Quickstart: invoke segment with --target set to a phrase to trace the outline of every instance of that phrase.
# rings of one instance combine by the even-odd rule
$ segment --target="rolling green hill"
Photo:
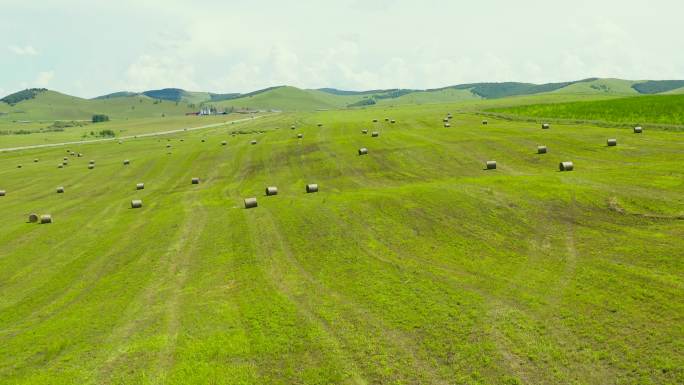
[[[656,95],[654,96],[647,96],[624,98],[600,101],[588,101],[552,104],[519,106],[494,110],[499,112],[508,113],[527,117],[568,119],[600,121],[631,124],[661,124],[684,125],[684,95]]]
[[[551,92],[560,93],[593,94],[599,93],[623,95],[635,95],[639,93],[632,87],[638,82],[626,80],[618,79],[591,79],[593,80],[578,82]]]
[[[636,136],[631,130],[582,124],[554,124],[550,131],[522,122],[492,119],[484,126],[479,115],[454,113],[451,129],[442,127],[441,120],[454,104],[275,114],[238,124],[156,137],[0,153],[0,213],[0,383],[14,385],[227,384],[597,384],[684,384],[683,327],[684,299],[684,140],[680,131],[650,130]],[[52,214],[52,224],[28,223],[29,213]],[[574,161],[573,172],[558,172],[559,161]],[[244,210],[243,199],[257,197],[257,208]],[[380,114],[393,117],[397,124],[370,121]],[[278,196],[264,196],[265,186],[278,186]],[[305,194],[307,183],[318,183],[319,193]],[[363,127],[380,133],[377,138],[361,134]],[[483,169],[487,160],[497,160],[496,170]],[[618,138],[618,147],[606,147],[606,138]],[[272,91],[311,97],[286,88]],[[142,208],[131,209],[132,199],[142,199]],[[549,148],[545,155],[535,153],[541,143]],[[84,153],[83,158],[69,156],[66,150]],[[57,169],[65,155],[69,165]],[[1,137],[3,146],[15,137]]]

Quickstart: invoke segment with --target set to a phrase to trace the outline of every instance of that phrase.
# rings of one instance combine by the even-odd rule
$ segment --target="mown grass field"
[[[653,96],[645,96],[593,101],[579,101],[564,103],[541,104],[518,106],[496,109],[494,111],[529,117],[557,119],[568,119],[600,121],[633,124],[655,124],[684,125],[684,95],[655,95]]]
[[[453,104],[380,109],[278,114],[238,124],[244,130],[266,133],[230,136],[231,125],[161,137],[0,153],[0,188],[8,193],[0,201],[0,384],[684,384],[684,139],[681,133],[654,129],[637,136],[627,129],[555,124],[548,131],[529,123],[493,120],[483,127],[477,115],[455,114],[450,129],[440,123]],[[46,225],[26,223],[29,212],[53,214],[54,223]],[[85,154],[62,169],[55,168],[68,149]],[[247,210],[241,205],[245,197],[258,197],[259,207]],[[558,161],[573,160],[575,171],[558,172]],[[319,183],[320,193],[304,194],[305,183]],[[264,187],[278,185],[279,196],[264,197]],[[381,132],[377,139],[360,133],[363,127]],[[483,170],[486,160],[497,160],[497,170]],[[142,209],[130,209],[131,199],[143,199]],[[538,144],[548,145],[548,154],[535,154]],[[606,138],[618,138],[618,147],[606,147]],[[357,156],[359,147],[368,147],[368,156]],[[396,119],[396,124],[383,123],[384,116]],[[191,177],[201,177],[200,185],[191,185]],[[137,182],[145,182],[145,190],[134,190]],[[55,194],[56,186],[65,186],[65,194]],[[91,158],[97,167],[86,169]]]

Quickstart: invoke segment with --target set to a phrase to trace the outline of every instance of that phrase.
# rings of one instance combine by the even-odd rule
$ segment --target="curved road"
[[[9,148],[0,148],[0,152],[5,152],[22,150],[40,148],[62,146],[66,145],[83,144],[95,143],[100,142],[126,139],[146,137],[184,132],[210,128],[257,119],[268,115],[261,115],[254,117],[234,120],[232,121],[207,125],[196,127],[191,127],[165,131],[118,137],[80,141],[76,141],[46,144],[25,146]]]

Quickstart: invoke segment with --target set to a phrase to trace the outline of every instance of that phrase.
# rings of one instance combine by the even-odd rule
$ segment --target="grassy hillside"
[[[145,96],[127,96],[99,99],[84,99],[63,94],[53,91],[46,91],[38,94],[33,98],[11,105],[0,103],[0,112],[5,112],[0,117],[0,121],[31,120],[89,120],[93,114],[106,114],[113,118],[123,119],[128,118],[159,117],[163,114],[168,116],[175,115],[182,115],[192,110],[186,104],[167,101],[154,100]]]
[[[684,87],[684,80],[663,80],[659,81],[652,81],[638,82],[632,87],[639,92],[645,94],[650,94],[663,93]]]
[[[449,130],[440,121],[452,104],[312,113],[281,114],[244,124],[243,131],[265,131],[231,137],[225,127],[176,135],[168,139],[144,138],[124,142],[68,146],[85,154],[61,170],[54,167],[66,153],[63,147],[0,154],[0,188],[8,192],[0,201],[0,379],[6,384],[454,384],[675,384],[684,382],[683,328],[684,298],[684,177],[681,133],[651,130],[636,136],[626,129],[556,124],[549,131],[524,123],[493,120],[483,127],[478,116],[456,114]],[[51,225],[25,223],[29,212],[53,214]],[[396,124],[371,124],[371,118],[386,115],[398,120]],[[558,161],[574,160],[574,172],[558,172]],[[242,199],[257,196],[259,208],[244,210]],[[319,183],[320,193],[304,194],[305,183]],[[264,197],[265,186],[279,186],[278,196]],[[363,127],[381,132],[377,139],[359,133]],[[497,170],[483,171],[484,161],[498,160]],[[129,209],[130,199],[143,199],[143,209]],[[549,154],[535,154],[537,144],[548,145]],[[618,138],[618,147],[604,146],[610,137]],[[362,145],[370,149],[367,156],[356,155]],[[85,166],[91,158],[97,165],[92,171]],[[55,194],[56,186],[65,186],[65,194]],[[189,184],[192,177],[202,178],[199,185]]]
[[[643,124],[647,123],[662,124],[684,125],[684,95],[657,95],[615,99],[602,101],[593,101],[551,104],[521,106],[499,109],[495,111],[530,117],[590,120],[634,124]]]
[[[222,108],[272,109],[292,111],[309,111],[317,109],[334,109],[343,108],[360,98],[356,96],[345,96],[335,95],[317,90],[304,90],[294,87],[284,86],[275,88],[254,94],[234,99],[209,103],[212,105]]]
[[[617,79],[598,79],[589,81],[575,83],[554,91],[556,93],[567,93],[590,94],[600,93],[607,94],[635,95],[639,93],[632,87],[636,82],[627,80]]]

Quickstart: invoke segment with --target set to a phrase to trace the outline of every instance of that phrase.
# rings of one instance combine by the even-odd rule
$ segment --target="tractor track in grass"
[[[178,133],[188,132],[217,127],[250,121],[271,115],[261,115],[250,118],[239,119],[231,121],[206,125],[195,127],[189,127],[171,130],[140,134],[117,137],[79,141],[75,141],[56,143],[5,148],[0,148],[0,153],[24,150],[55,147],[70,145],[90,144],[129,139],[133,139],[166,135]]]

